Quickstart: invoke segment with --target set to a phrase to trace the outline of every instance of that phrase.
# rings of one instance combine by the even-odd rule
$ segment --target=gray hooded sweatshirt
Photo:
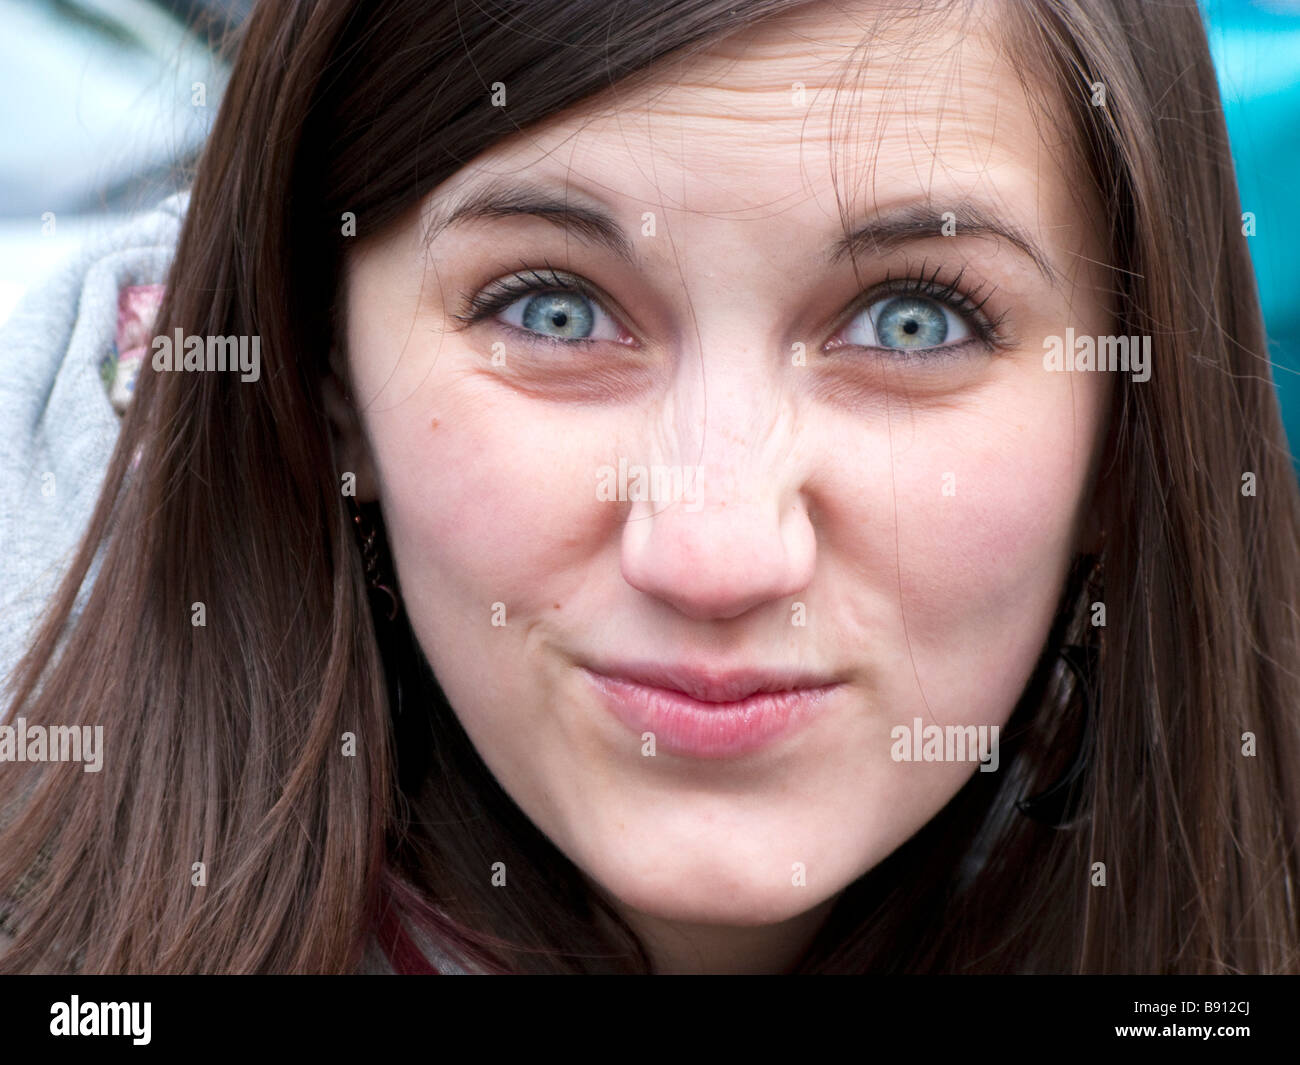
[[[171,262],[189,194],[180,192],[119,230],[93,238],[41,285],[28,291],[0,330],[0,481],[5,489],[0,511],[0,679],[6,683],[89,523],[119,430],[119,419],[100,371],[106,356],[111,355],[116,334],[119,292],[126,286],[163,283]]]

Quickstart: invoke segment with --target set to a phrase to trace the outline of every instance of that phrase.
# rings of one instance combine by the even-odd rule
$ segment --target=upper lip
[[[739,668],[716,669],[683,664],[669,665],[641,662],[623,662],[614,664],[587,667],[590,671],[611,679],[661,689],[677,691],[703,702],[724,703],[735,702],[756,694],[822,688],[838,683],[834,678],[802,670]]]

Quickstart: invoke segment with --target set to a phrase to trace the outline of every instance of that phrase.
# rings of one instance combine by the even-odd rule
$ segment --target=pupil
[[[567,315],[561,311],[557,311],[553,316],[553,323],[558,327],[563,327],[567,321]]]
[[[914,320],[909,320],[903,325],[904,332],[911,334],[915,334],[919,328],[918,323]]]

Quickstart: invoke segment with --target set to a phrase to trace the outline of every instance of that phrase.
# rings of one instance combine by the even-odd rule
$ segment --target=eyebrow
[[[589,242],[602,246],[630,264],[634,264],[636,256],[632,243],[613,217],[600,208],[557,196],[549,191],[532,185],[508,185],[492,182],[471,191],[453,203],[435,212],[426,230],[425,243],[432,243],[442,231],[454,225],[474,220],[523,216],[538,218],[575,233]]]
[[[964,201],[944,206],[942,210],[932,202],[924,201],[905,205],[880,213],[836,241],[830,251],[830,262],[837,262],[847,255],[854,258],[865,253],[883,251],[910,241],[940,237],[945,222],[953,224],[954,235],[989,236],[1005,240],[1028,257],[1053,286],[1061,286],[1061,276],[1046,253],[1021,229],[992,210],[976,202]]]
[[[631,241],[614,217],[598,206],[562,197],[540,186],[493,181],[474,189],[453,202],[434,209],[426,229],[425,240],[428,245],[449,227],[477,220],[528,216],[547,221],[611,252],[633,266],[637,258]],[[886,210],[834,241],[828,251],[828,261],[835,264],[844,258],[885,251],[912,241],[941,237],[944,221],[954,223],[956,235],[979,235],[1003,239],[1027,256],[1051,284],[1060,287],[1060,275],[1045,252],[1020,228],[979,203],[967,200],[941,207],[932,201],[921,201]]]

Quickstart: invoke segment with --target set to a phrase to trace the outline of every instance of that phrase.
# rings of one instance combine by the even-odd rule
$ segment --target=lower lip
[[[669,753],[703,759],[735,758],[758,751],[807,723],[837,685],[757,694],[733,702],[715,703],[702,701],[678,691],[653,687],[584,670],[615,716],[636,734],[653,733],[656,749],[663,749]]]

